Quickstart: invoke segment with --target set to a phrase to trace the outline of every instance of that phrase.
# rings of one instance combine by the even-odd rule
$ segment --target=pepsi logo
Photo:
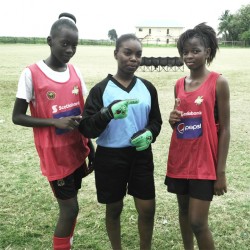
[[[180,123],[177,127],[178,132],[182,134],[184,133],[185,126],[184,123]]]

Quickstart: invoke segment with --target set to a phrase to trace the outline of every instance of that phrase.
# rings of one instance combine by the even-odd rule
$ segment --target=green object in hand
[[[140,102],[139,101],[138,99],[127,99],[125,100],[121,100],[112,102],[109,106],[110,111],[111,110],[114,119],[122,119],[126,117],[127,117],[128,109],[128,105],[132,104],[136,104]]]
[[[131,138],[131,144],[136,147],[137,152],[138,151],[142,151],[148,148],[150,145],[153,139],[153,137],[151,131],[147,130],[148,129],[143,129],[134,134]]]

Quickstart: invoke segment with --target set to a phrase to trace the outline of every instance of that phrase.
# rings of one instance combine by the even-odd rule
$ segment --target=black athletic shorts
[[[214,180],[201,180],[185,179],[181,179],[166,177],[165,182],[166,183],[168,192],[169,192],[181,195],[188,195],[193,198],[208,201],[212,201],[214,192]]]
[[[109,148],[98,146],[96,152],[94,163],[95,173],[95,177],[97,192],[97,198],[99,203],[108,204],[122,200],[127,193],[139,199],[148,200],[155,198],[155,191],[154,178],[153,174],[154,170],[153,157],[151,147],[143,151],[136,151],[134,147],[118,148]]]
[[[53,181],[50,182],[50,185],[56,198],[60,199],[65,200],[75,197],[77,195],[78,191],[81,187],[82,179],[84,175],[84,165],[83,165],[77,169],[71,174],[62,179],[57,180]]]

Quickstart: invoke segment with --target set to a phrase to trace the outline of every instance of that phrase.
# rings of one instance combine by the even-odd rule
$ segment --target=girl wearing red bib
[[[78,42],[78,30],[75,24],[76,21],[74,16],[68,13],[62,13],[57,21],[52,26],[47,42],[51,49],[51,53],[49,57],[43,61],[40,61],[27,67],[20,76],[14,109],[13,110],[13,122],[18,125],[29,127],[33,127],[35,145],[40,159],[40,163],[42,174],[47,177],[59,205],[59,216],[53,238],[53,250],[70,250],[72,243],[73,233],[79,209],[78,205],[77,196],[78,191],[81,187],[81,183],[86,165],[85,160],[88,156],[90,161],[94,154],[91,141],[81,135],[78,130],[78,126],[81,119],[81,113],[83,112],[84,102],[83,95],[86,94],[86,87],[79,70],[68,63],[75,53]],[[31,115],[26,114],[29,104]],[[68,19],[60,17],[67,17]]]
[[[210,203],[214,195],[222,195],[227,192],[226,178],[225,173],[230,136],[230,118],[229,95],[229,88],[227,80],[219,74],[208,70],[205,64],[209,65],[215,57],[218,47],[215,30],[203,23],[198,25],[193,29],[188,30],[181,35],[178,41],[177,46],[180,55],[191,72],[189,76],[179,79],[175,86],[175,103],[173,111],[170,113],[169,122],[173,130],[169,151],[165,183],[169,192],[176,194],[179,208],[179,219],[183,242],[185,249],[194,249],[193,234],[196,238],[199,249],[209,249],[211,250],[215,248],[212,236],[208,226],[208,216]]]

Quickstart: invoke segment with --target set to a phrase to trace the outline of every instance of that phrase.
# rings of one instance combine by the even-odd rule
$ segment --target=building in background
[[[176,44],[177,41],[179,37],[184,30],[184,26],[173,21],[145,21],[136,26],[136,36],[141,40],[143,44]]]

